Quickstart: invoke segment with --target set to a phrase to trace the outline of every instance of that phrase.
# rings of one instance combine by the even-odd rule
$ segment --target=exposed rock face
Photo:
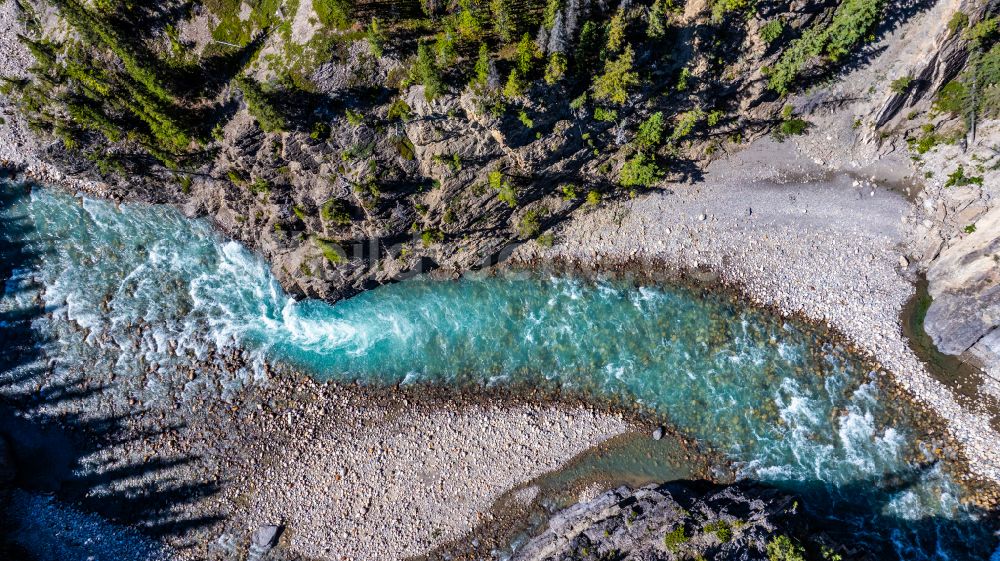
[[[975,223],[975,231],[945,249],[928,270],[929,291],[934,300],[926,316],[925,327],[940,351],[955,355],[960,354],[975,346],[983,346],[982,351],[999,348],[994,344],[1000,340],[995,332],[1000,324],[1000,208],[994,208]]]
[[[546,531],[522,547],[513,557],[513,561],[575,561],[609,559],[722,559],[767,560],[767,544],[778,535],[793,533],[802,527],[796,516],[797,504],[794,498],[772,489],[748,485],[719,486],[678,482],[632,490],[622,487],[605,493],[591,501],[575,505],[553,516]]]

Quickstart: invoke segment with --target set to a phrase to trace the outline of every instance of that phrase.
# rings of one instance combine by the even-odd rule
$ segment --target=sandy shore
[[[679,185],[595,210],[556,231],[556,246],[546,250],[534,244],[524,245],[514,257],[523,260],[568,259],[581,262],[618,261],[669,263],[682,270],[697,270],[738,288],[757,303],[825,323],[892,371],[895,381],[949,422],[947,427],[964,446],[974,474],[1000,482],[1000,450],[995,445],[999,438],[984,414],[961,407],[950,390],[931,376],[913,353],[901,332],[900,312],[913,293],[913,274],[904,256],[911,241],[907,220],[912,211],[896,166],[888,176],[869,170],[861,174],[835,173],[799,152],[795,144],[763,139],[736,156],[710,164],[704,181],[695,185]]]

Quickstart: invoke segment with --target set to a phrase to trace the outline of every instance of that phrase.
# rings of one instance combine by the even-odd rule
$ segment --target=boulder
[[[947,354],[958,355],[968,350],[985,336],[1000,325],[1000,207],[993,209],[976,222],[975,231],[943,250],[927,271],[928,288],[933,301],[926,315],[924,327],[940,351]]]

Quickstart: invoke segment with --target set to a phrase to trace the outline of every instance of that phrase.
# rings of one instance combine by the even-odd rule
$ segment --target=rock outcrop
[[[576,504],[555,515],[544,532],[521,547],[513,557],[513,561],[574,561],[616,559],[723,559],[768,560],[768,545],[776,539],[798,541],[788,536],[804,531],[804,525],[796,514],[799,505],[794,497],[770,488],[748,485],[719,486],[705,483],[674,482],[658,486],[648,486],[633,490],[623,487],[604,493],[592,501]]]
[[[1000,324],[1000,208],[994,208],[976,222],[974,231],[942,251],[927,271],[930,295],[934,298],[925,318],[925,328],[940,351],[948,354],[959,355],[975,347],[980,354],[1000,354],[1000,336],[996,332]]]

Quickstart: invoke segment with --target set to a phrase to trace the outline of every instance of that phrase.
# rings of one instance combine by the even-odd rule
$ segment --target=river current
[[[319,378],[387,385],[423,382],[457,385],[545,386],[578,395],[640,404],[655,411],[682,434],[693,437],[731,460],[739,477],[760,480],[802,494],[817,515],[855,529],[857,538],[901,559],[986,559],[996,544],[980,514],[962,505],[962,490],[935,459],[905,404],[887,399],[878,373],[816,329],[770,316],[727,295],[670,286],[642,286],[620,280],[589,280],[527,273],[468,277],[453,282],[416,279],[378,288],[333,305],[313,300],[297,301],[284,292],[260,257],[215,233],[207,222],[187,219],[172,208],[82,199],[41,187],[31,189],[0,183],[5,192],[2,217],[6,241],[33,258],[14,264],[0,304],[5,314],[36,305],[47,311],[32,322],[48,355],[76,368],[113,370],[134,398],[147,403],[209,395],[222,400],[243,385],[267,383],[266,362],[286,364]],[[191,365],[234,350],[245,355],[247,365],[216,380],[191,379],[182,372]]]

